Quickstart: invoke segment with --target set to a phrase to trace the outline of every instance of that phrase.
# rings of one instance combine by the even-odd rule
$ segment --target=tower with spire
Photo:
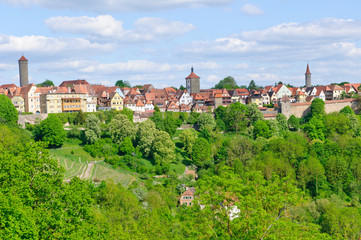
[[[189,76],[185,78],[186,80],[186,89],[189,94],[194,93],[199,93],[200,91],[200,77],[195,74],[192,66],[191,71],[191,72]]]
[[[307,64],[307,66],[305,76],[305,82],[306,88],[310,87],[312,86],[311,81],[311,73],[309,68],[309,64]]]
[[[20,87],[22,87],[28,85],[28,61],[22,54],[22,56],[18,61],[19,65],[19,69]]]

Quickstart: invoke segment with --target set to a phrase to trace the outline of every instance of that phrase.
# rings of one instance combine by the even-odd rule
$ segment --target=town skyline
[[[287,1],[271,1],[264,3],[253,1],[215,0],[211,1],[193,0],[182,3],[175,1],[153,1],[152,5],[121,0],[104,3],[100,5],[95,1],[86,5],[80,1],[53,1],[49,3],[44,1],[0,0],[0,84],[11,83],[18,84],[18,70],[17,61],[23,53],[29,61],[29,83],[40,83],[49,78],[57,85],[66,80],[77,79],[85,79],[92,84],[114,85],[117,80],[127,80],[133,85],[140,85],[151,83],[158,88],[185,85],[185,78],[193,65],[195,71],[201,78],[201,88],[210,88],[227,76],[233,76],[239,85],[246,85],[253,79],[257,85],[266,86],[280,81],[297,86],[303,86],[305,67],[308,62],[312,70],[314,86],[347,81],[353,83],[360,82],[361,67],[359,43],[361,39],[361,19],[356,10],[360,3],[356,1],[341,3],[334,1],[326,1],[294,3]]]

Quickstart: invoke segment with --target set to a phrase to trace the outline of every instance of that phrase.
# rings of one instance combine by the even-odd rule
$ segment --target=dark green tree
[[[80,111],[78,112],[74,121],[75,124],[80,125],[85,123],[85,115],[82,110],[78,110]]]
[[[237,84],[234,78],[230,76],[227,77],[222,80],[217,84],[216,84],[214,88],[217,89],[234,89],[238,88]]]
[[[291,115],[288,120],[287,122],[288,126],[288,128],[292,131],[298,131],[300,127],[299,119],[294,115]]]
[[[192,158],[195,165],[200,168],[203,168],[206,162],[208,162],[210,159],[210,145],[206,139],[202,138],[197,138],[194,143],[193,145],[192,152]]]
[[[129,82],[127,81],[122,80],[118,80],[115,85],[115,86],[119,86],[121,88],[127,87],[130,88],[131,87]]]
[[[251,80],[247,88],[249,90],[255,90],[259,87],[255,84],[254,80]]]
[[[272,132],[271,132],[269,127],[267,123],[266,122],[262,120],[259,120],[254,123],[254,131],[253,129],[254,137],[255,139],[259,137],[261,137],[268,138],[272,136]]]
[[[130,155],[135,152],[135,149],[133,145],[132,141],[130,137],[125,137],[123,141],[121,142],[119,150],[121,150],[119,151],[126,155]]]

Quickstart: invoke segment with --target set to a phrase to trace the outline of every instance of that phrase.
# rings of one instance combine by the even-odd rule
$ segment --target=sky
[[[133,85],[152,84],[158,88],[185,85],[185,79],[190,73],[192,66],[195,73],[200,76],[201,88],[210,88],[227,76],[233,76],[239,85],[248,85],[252,79],[260,86],[273,85],[280,81],[297,86],[304,86],[306,66],[309,62],[313,85],[344,82],[361,83],[361,2],[356,0],[341,1],[331,0],[304,1],[287,0],[146,0],[0,0],[0,84],[13,83],[19,86],[18,59],[23,55],[29,60],[29,82],[37,84],[49,79],[57,85],[66,80],[85,79],[90,83],[113,86],[117,80],[127,80]]]

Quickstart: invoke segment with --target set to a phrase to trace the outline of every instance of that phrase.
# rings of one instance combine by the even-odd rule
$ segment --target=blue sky
[[[57,85],[65,80],[85,79],[94,84],[113,85],[119,79],[127,80],[133,85],[151,83],[157,87],[185,85],[185,79],[193,65],[196,74],[201,77],[201,88],[213,87],[219,80],[232,75],[239,85],[247,85],[252,79],[259,85],[271,85],[279,81],[297,86],[304,85],[304,77],[307,61],[310,65],[313,84],[325,84],[344,81],[361,82],[361,16],[359,12],[361,3],[355,0],[343,1],[328,0],[310,1],[267,0],[262,1],[230,0],[102,0],[0,0],[0,84],[9,83],[18,84],[18,60],[22,54],[29,60],[29,72],[30,82],[39,83],[49,78]]]

